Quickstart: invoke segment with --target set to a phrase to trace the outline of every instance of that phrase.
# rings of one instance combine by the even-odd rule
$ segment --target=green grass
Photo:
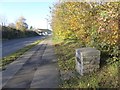
[[[118,88],[118,68],[119,62],[117,61],[111,64],[107,64],[101,65],[101,67],[98,71],[88,74],[84,76],[81,76],[76,72],[75,67],[75,49],[77,48],[81,48],[80,43],[70,43],[72,42],[67,43],[63,42],[62,44],[62,42],[60,43],[56,42],[57,40],[55,42],[55,50],[58,60],[58,64],[60,72],[64,72],[65,73],[60,75],[61,80],[60,80],[61,82],[60,87],[65,88]],[[62,78],[66,73],[68,76],[70,78],[66,79]],[[100,58],[102,59],[106,59],[106,61],[112,58],[107,57],[109,58],[107,58],[103,56],[103,57]],[[70,75],[68,74],[71,70],[73,74],[74,75]]]
[[[4,70],[4,68],[5,70],[7,65],[15,60],[22,55],[27,51],[42,41],[43,40],[38,40],[33,43],[19,50],[14,53],[12,53],[12,54],[1,59],[0,65],[0,69]]]

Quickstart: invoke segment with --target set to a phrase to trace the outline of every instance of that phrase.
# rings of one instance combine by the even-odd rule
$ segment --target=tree
[[[0,15],[0,20],[1,26],[5,26],[7,22],[7,20],[6,16],[4,16]]]
[[[11,28],[15,29],[16,28],[14,23],[9,23],[8,27],[9,26]]]
[[[77,42],[81,42],[82,46],[88,47],[86,46],[95,47],[102,51],[108,52],[109,56],[114,57],[113,61],[117,60],[119,48],[118,47],[120,41],[119,40],[120,34],[118,25],[119,17],[119,8],[120,2],[99,2],[101,3],[93,2],[89,2],[91,3],[85,2],[61,2],[67,0],[60,0],[60,2],[56,3],[52,9],[51,13],[52,15],[52,19],[51,24],[53,32],[53,35],[55,39],[70,40],[74,40]]]
[[[33,30],[33,26],[30,26],[30,30]]]
[[[16,22],[16,29],[23,31],[25,31],[28,27],[27,23],[25,22],[26,20],[22,15],[21,18],[20,16]]]

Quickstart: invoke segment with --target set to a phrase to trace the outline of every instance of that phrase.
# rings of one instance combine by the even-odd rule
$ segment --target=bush
[[[120,28],[118,26],[119,16],[119,6],[120,2],[107,2],[99,4],[100,3],[96,3],[90,2],[92,3],[82,2],[60,2],[62,3],[57,3],[52,10],[52,25],[53,33],[55,38],[65,40],[63,41],[73,40],[76,42],[80,42],[82,46],[86,47],[91,46],[89,47],[94,47],[98,49],[102,52],[106,52],[111,58],[111,61],[107,61],[111,63],[118,60],[118,56],[119,44],[120,41],[119,36],[120,36],[119,31]]]
[[[16,30],[16,29],[4,26],[2,26],[2,39],[12,39],[26,37],[37,36],[38,34],[36,32],[32,31],[24,31]]]

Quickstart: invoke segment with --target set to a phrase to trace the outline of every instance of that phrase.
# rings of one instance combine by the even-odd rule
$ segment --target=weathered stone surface
[[[100,58],[100,51],[95,49],[96,48],[87,47],[86,48],[82,48],[76,49],[76,68],[77,72],[81,75],[85,75],[83,74],[88,73],[95,71],[99,68]]]

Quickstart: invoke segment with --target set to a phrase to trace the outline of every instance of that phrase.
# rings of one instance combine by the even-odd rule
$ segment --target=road
[[[2,72],[3,78],[2,76],[3,84],[3,89],[1,90],[6,90],[10,88],[22,88],[22,90],[29,90],[31,88],[39,88],[34,90],[39,90],[41,88],[58,88],[59,83],[57,82],[59,81],[58,76],[59,76],[57,66],[57,60],[55,56],[54,49],[51,42],[51,39],[49,39],[44,41],[43,41],[36,46],[31,49],[25,53],[22,57],[18,59],[9,65],[6,70]]]
[[[2,43],[2,57],[0,57],[1,58],[9,55],[22,48],[32,43],[37,40],[41,39],[43,36],[37,36],[33,37],[25,38],[10,40],[4,41]]]

